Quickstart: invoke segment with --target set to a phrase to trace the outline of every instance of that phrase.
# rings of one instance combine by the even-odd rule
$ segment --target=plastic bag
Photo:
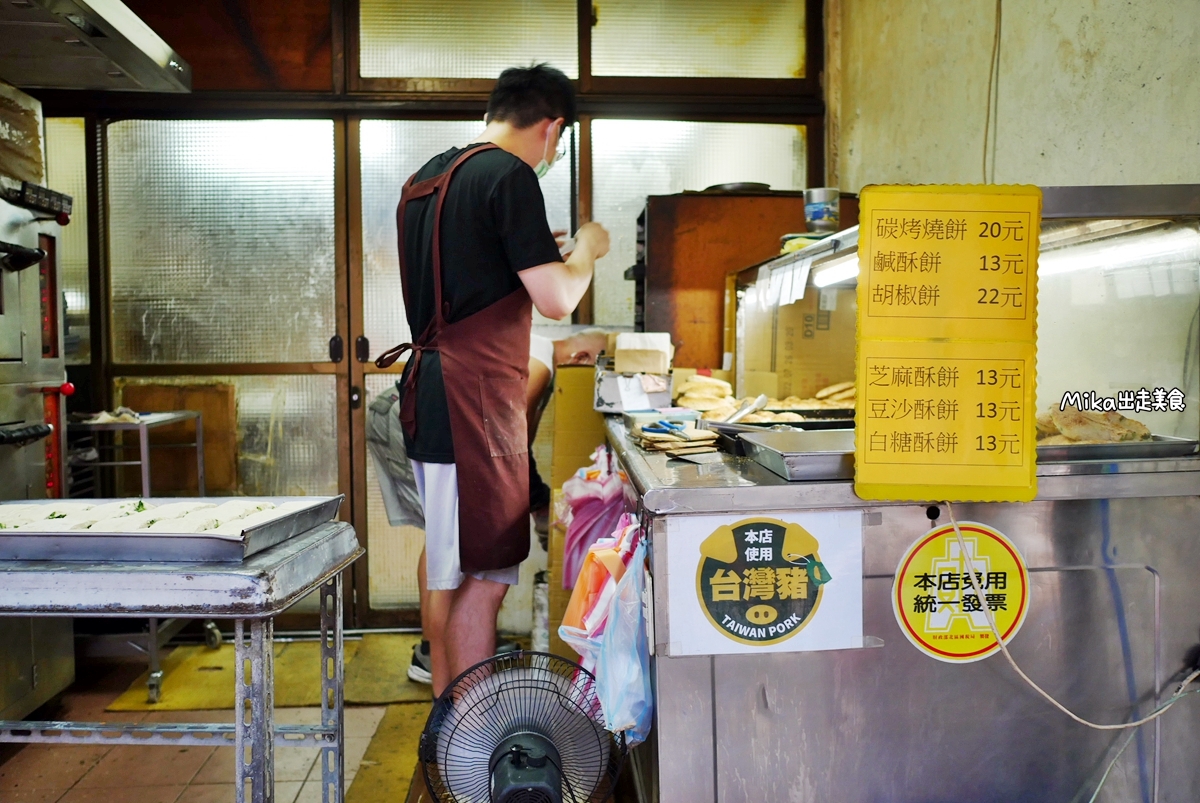
[[[644,741],[652,723],[653,697],[649,672],[649,651],[643,597],[646,586],[645,567],[646,548],[639,525],[634,517],[627,514],[621,519],[621,528],[609,538],[601,539],[589,549],[559,632],[561,637],[579,653],[581,665],[596,677],[596,688],[607,728],[614,732],[624,732],[630,745]]]
[[[610,457],[605,447],[599,447],[593,454],[592,467],[581,469],[563,485],[563,493],[570,510],[570,514],[564,544],[563,567],[563,588],[571,589],[581,569],[588,549],[599,540],[613,533],[625,508],[621,473],[610,468]]]
[[[559,629],[560,636],[579,653],[583,667],[589,671],[594,671],[601,636],[611,608],[610,603],[639,539],[640,533],[636,518],[625,513],[619,520],[621,527],[608,538],[601,539],[589,548]]]
[[[653,718],[653,690],[651,686],[646,616],[643,601],[646,585],[645,557],[646,546],[644,541],[639,541],[623,577],[617,582],[606,624],[596,656],[597,693],[608,730],[617,733],[624,732],[630,748],[646,740]]]
[[[417,490],[412,466],[405,449],[402,425],[399,418],[400,392],[395,385],[377,395],[368,408],[366,426],[366,440],[369,453],[374,463],[389,524],[393,526],[409,525],[423,528],[425,524],[422,505]]]
[[[564,614],[563,623],[582,630],[591,635],[596,635],[595,624],[601,624],[607,610],[607,601],[615,591],[615,584],[623,576],[628,557],[635,545],[627,540],[622,553],[622,540],[626,531],[637,523],[634,517],[627,513],[618,518],[617,531],[610,537],[599,540],[589,548],[575,582],[573,591]]]

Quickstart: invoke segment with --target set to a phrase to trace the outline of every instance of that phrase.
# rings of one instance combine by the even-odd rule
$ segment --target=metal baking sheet
[[[766,468],[789,481],[807,481],[852,478],[854,474],[854,431],[850,429],[807,431],[772,431],[760,433],[741,433],[740,438],[745,444],[747,455]]]
[[[1116,460],[1157,459],[1187,456],[1197,453],[1200,441],[1167,436],[1153,435],[1151,440],[1093,444],[1037,445],[1037,458],[1039,463],[1084,461],[1091,460]]]
[[[748,424],[740,422],[732,424],[722,422],[708,421],[701,422],[701,426],[718,432],[717,446],[723,451],[736,456],[743,457],[749,455],[743,441],[738,437],[742,433],[759,433],[771,431],[824,430],[852,430],[855,422],[851,419],[820,419],[797,422],[769,422]]]
[[[837,408],[807,408],[803,409],[797,408],[783,408],[767,407],[766,412],[778,413],[787,412],[796,413],[807,418],[812,418],[827,419],[831,418],[838,419],[853,419],[855,414],[855,407]]]
[[[0,560],[44,560],[106,562],[237,562],[336,518],[344,495],[332,497],[242,497],[180,498],[156,497],[148,501],[158,505],[180,502],[208,501],[217,504],[234,500],[270,501],[278,505],[292,501],[312,502],[309,505],[243,531],[239,534],[147,532],[109,533],[85,530],[40,533],[30,530],[0,530]],[[13,500],[18,504],[53,504],[63,500]],[[78,500],[99,504],[129,500],[116,499]]]

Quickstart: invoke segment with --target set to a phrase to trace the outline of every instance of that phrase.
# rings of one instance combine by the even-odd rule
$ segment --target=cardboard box
[[[778,376],[775,372],[765,371],[756,371],[746,370],[744,378],[745,385],[743,397],[756,397],[761,394],[765,394],[770,398],[780,398]]]
[[[661,332],[617,333],[616,338],[610,337],[610,345],[614,346],[612,353],[614,357],[613,371],[624,374],[644,373],[651,374],[666,374],[670,372],[673,349],[669,333]]]
[[[667,374],[670,370],[670,361],[667,354],[661,351],[645,349],[618,349],[615,354],[614,363],[614,371],[619,374],[636,374],[640,373],[653,374]]]
[[[549,556],[548,560],[550,652],[577,662],[580,657],[559,637],[559,627],[562,623],[572,592],[563,588],[563,560],[565,541],[565,528],[557,523],[552,523],[549,536]],[[562,492],[560,488],[553,491],[552,511],[560,509],[561,505]]]
[[[595,370],[590,366],[562,366],[557,369],[555,381],[555,399],[554,434],[551,463],[550,486],[556,490],[580,468],[589,465],[591,456],[595,449],[606,442],[603,416],[594,410]]]
[[[811,397],[820,389],[839,382],[855,380],[856,306],[856,290],[852,288],[808,288],[804,298],[778,309],[775,336],[775,368],[778,398],[794,395],[803,398]]]

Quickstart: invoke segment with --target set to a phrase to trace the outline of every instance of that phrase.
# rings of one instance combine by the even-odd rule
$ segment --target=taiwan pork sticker
[[[1029,594],[1028,570],[1021,554],[1008,538],[995,529],[976,522],[960,522],[960,529],[967,549],[964,557],[952,525],[941,526],[925,534],[910,547],[901,560],[894,580],[892,602],[897,621],[908,640],[921,651],[937,660],[953,663],[966,663],[981,660],[1000,650],[984,610],[991,611],[1005,644],[1019,631],[1028,610]],[[968,572],[973,572],[982,597],[976,594]]]
[[[753,645],[771,645],[784,641],[799,632],[814,616],[821,602],[824,585],[833,579],[820,561],[818,540],[801,526],[774,519],[755,518],[720,527],[700,544],[701,558],[696,572],[697,594],[706,617],[725,636],[737,642]]]

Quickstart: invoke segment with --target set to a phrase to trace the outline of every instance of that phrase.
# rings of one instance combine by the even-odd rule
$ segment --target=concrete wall
[[[989,182],[1047,184],[1200,183],[1200,3],[1195,0],[1003,0],[1000,57],[987,170]],[[830,34],[842,37],[828,49],[839,62],[827,66],[827,85],[832,79],[831,136],[836,137],[836,161],[829,174],[843,190],[856,192],[867,183],[975,183],[984,179],[984,129],[996,7],[993,0],[829,0]]]

